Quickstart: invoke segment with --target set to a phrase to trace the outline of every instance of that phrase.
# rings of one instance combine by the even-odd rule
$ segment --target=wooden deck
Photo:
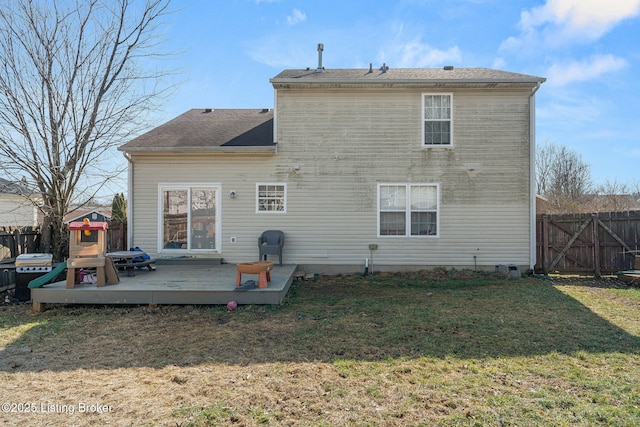
[[[631,270],[627,271],[624,271],[616,273],[619,279],[627,283],[638,285],[640,285],[640,270]]]
[[[78,284],[72,289],[67,289],[64,281],[52,283],[40,288],[31,289],[31,299],[35,311],[41,311],[45,304],[59,303],[64,304],[154,304],[210,305],[226,304],[230,301],[235,301],[239,304],[264,304],[277,305],[282,303],[293,280],[296,265],[275,265],[271,273],[271,281],[266,288],[261,289],[237,290],[235,285],[236,281],[236,264],[218,264],[208,265],[201,263],[191,264],[158,264],[155,271],[144,269],[135,270],[135,276],[129,277],[126,272],[120,270],[120,284],[98,287],[93,284]],[[242,274],[242,283],[254,279],[257,287],[258,276]]]

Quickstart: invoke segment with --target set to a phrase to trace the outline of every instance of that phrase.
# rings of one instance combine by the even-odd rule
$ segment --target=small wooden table
[[[269,261],[257,261],[255,262],[251,262],[241,263],[237,264],[237,273],[236,286],[241,286],[242,281],[241,276],[243,274],[259,274],[258,288],[268,288],[268,282],[271,281],[270,272],[273,268],[273,262]]]
[[[150,271],[155,271],[155,267],[150,265],[156,261],[152,259],[145,259],[146,252],[142,251],[118,251],[105,254],[113,260],[116,267],[119,268],[125,268],[127,271],[127,276],[131,277],[135,276],[134,270],[138,267],[146,267]]]

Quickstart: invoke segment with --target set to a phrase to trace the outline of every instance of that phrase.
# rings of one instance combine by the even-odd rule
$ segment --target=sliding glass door
[[[162,251],[218,251],[217,238],[219,234],[219,205],[218,200],[219,188],[215,186],[197,185],[192,186],[178,185],[165,185],[160,187],[160,196],[161,200],[160,207],[160,243]]]

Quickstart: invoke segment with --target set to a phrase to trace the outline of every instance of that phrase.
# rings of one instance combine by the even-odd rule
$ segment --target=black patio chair
[[[279,259],[279,265],[282,266],[282,251],[284,244],[284,232],[277,230],[268,230],[263,232],[258,241],[259,245],[260,260],[267,260],[267,254],[271,254],[278,255]]]

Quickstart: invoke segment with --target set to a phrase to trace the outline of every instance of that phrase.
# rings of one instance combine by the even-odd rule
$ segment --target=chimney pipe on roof
[[[320,42],[317,46],[318,54],[318,66],[316,70],[317,73],[323,72],[324,69],[322,65],[322,54],[324,47],[325,46],[321,43]]]

